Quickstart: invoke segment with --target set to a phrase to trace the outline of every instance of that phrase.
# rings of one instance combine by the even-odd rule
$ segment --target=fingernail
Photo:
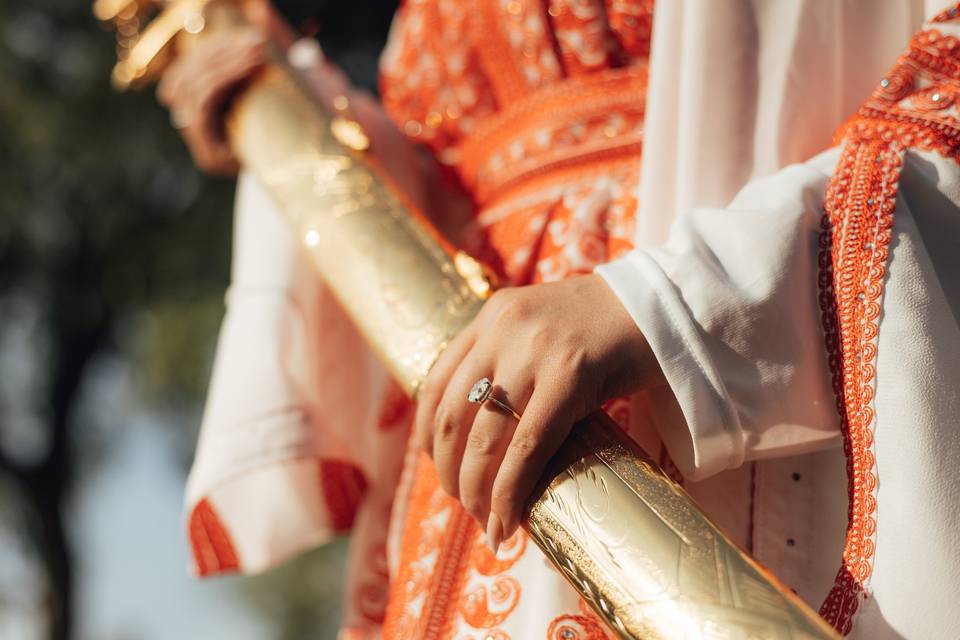
[[[488,545],[493,552],[496,553],[502,540],[502,525],[500,519],[495,513],[491,512],[489,516],[486,531]]]

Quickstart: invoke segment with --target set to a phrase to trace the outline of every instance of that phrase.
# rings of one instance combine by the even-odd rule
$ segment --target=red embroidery
[[[239,568],[239,562],[230,537],[214,509],[207,499],[203,499],[194,508],[189,518],[188,531],[198,576],[206,576],[236,572]]]
[[[477,18],[457,0],[437,0],[417,1],[409,0],[402,5],[395,19],[390,41],[382,59],[380,84],[384,108],[408,136],[427,145],[442,158],[449,148],[470,132],[477,121],[495,110],[494,92],[480,65],[476,50],[469,35],[470,23]]]
[[[827,347],[848,458],[849,520],[841,570],[819,613],[841,633],[850,633],[860,601],[865,598],[875,549],[877,476],[874,449],[874,406],[878,324],[891,237],[896,196],[905,147],[931,150],[960,161],[960,140],[955,99],[960,89],[960,47],[957,39],[934,30],[920,31],[888,75],[867,102],[839,132],[844,144],[840,161],[828,187],[820,243],[820,300]]]
[[[647,70],[644,65],[625,68],[604,70],[544,87],[517,99],[478,125],[475,132],[458,147],[458,171],[461,179],[479,203],[491,204],[506,197],[512,197],[518,185],[528,186],[531,180],[544,175],[552,176],[559,168],[591,166],[624,157],[634,159],[640,150],[647,84]]]

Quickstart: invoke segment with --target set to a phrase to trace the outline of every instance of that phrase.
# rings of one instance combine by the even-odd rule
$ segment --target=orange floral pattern
[[[841,158],[828,188],[820,242],[820,298],[827,345],[848,458],[849,520],[842,565],[833,588],[821,608],[821,615],[845,635],[851,631],[860,602],[867,597],[875,545],[878,476],[876,470],[874,448],[877,336],[897,191],[905,149],[912,148],[933,151],[960,161],[960,122],[955,98],[960,94],[960,40],[930,29],[919,32],[891,71],[861,109],[839,132],[843,145]],[[954,19],[958,13],[956,6],[937,17],[940,22]]]
[[[533,175],[551,174],[560,166],[587,166],[614,153],[636,159],[642,133],[652,2],[610,1],[607,8],[602,0],[480,0],[468,10],[457,0],[417,0],[404,3],[382,68],[381,85],[384,105],[395,121],[415,140],[427,144],[440,160],[450,165],[479,204],[485,204],[511,186],[528,185]],[[580,42],[598,38],[587,33],[603,25],[603,43],[624,42],[624,46],[603,45],[619,55],[604,57],[604,64],[579,63],[577,75],[565,74],[561,60],[584,60],[592,57]],[[566,41],[557,41],[558,24],[565,24]]]
[[[404,4],[383,71],[381,86],[386,109],[410,137],[430,147],[474,200],[480,233],[474,253],[495,271],[502,282],[516,285],[557,280],[586,272],[632,248],[645,99],[652,2],[625,0],[481,0],[471,3],[448,0],[410,0]],[[383,635],[390,639],[511,639],[507,631],[523,600],[519,561],[536,550],[519,531],[494,554],[484,545],[484,534],[468,514],[442,491],[429,458],[418,457],[404,516],[396,572],[391,584]],[[564,638],[567,629],[576,629],[580,638],[603,638],[601,625],[588,611],[554,611],[543,618],[542,636]],[[629,403],[625,399],[610,404],[622,425],[629,422]]]

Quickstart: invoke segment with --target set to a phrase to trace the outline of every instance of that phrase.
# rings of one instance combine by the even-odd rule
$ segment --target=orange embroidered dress
[[[471,196],[480,233],[476,252],[510,285],[556,280],[587,272],[632,247],[652,15],[650,0],[485,0],[470,3],[453,0],[411,0],[400,9],[382,66],[382,90],[385,108],[409,137],[428,146]],[[581,608],[577,597],[521,532],[505,543],[496,557],[486,547],[481,529],[457,502],[444,495],[429,459],[412,455],[395,515],[399,544],[383,632],[386,638],[560,638],[606,638],[599,623]]]

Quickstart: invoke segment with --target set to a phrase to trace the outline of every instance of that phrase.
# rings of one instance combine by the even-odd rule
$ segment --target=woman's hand
[[[220,175],[234,175],[240,167],[226,140],[223,122],[223,113],[229,99],[266,61],[267,39],[261,32],[252,29],[241,34],[235,32],[203,38],[194,46],[183,52],[165,72],[157,91],[158,100],[170,109],[172,122],[179,130],[197,166],[205,172]]]
[[[415,443],[432,455],[443,489],[458,500],[486,528],[489,543],[494,549],[518,527],[525,503],[548,462],[576,422],[601,406],[607,399],[659,384],[662,373],[635,323],[600,276],[590,274],[555,283],[497,291],[469,326],[451,342],[431,371],[420,392],[415,425]],[[468,403],[467,396],[474,383],[485,376],[494,382],[493,396],[511,405],[523,418],[519,421],[488,402],[482,405]]]

